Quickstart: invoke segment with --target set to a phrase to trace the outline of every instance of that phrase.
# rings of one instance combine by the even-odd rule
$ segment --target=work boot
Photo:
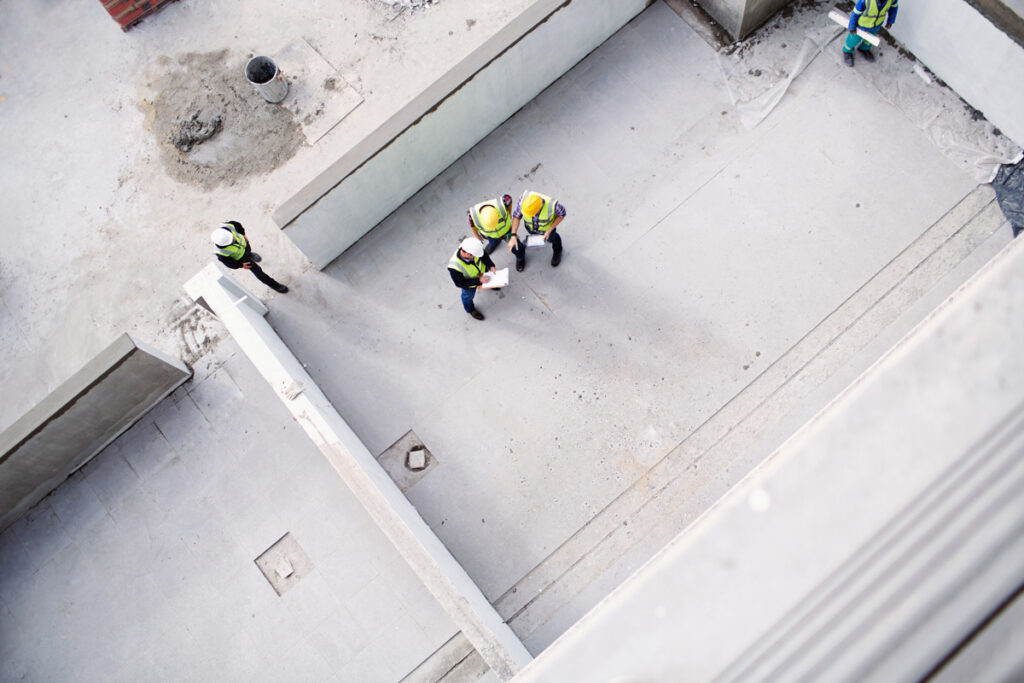
[[[516,261],[516,263],[515,267],[517,272],[521,272],[524,270],[525,266],[525,260],[518,260],[520,261]]]
[[[282,293],[286,293],[290,290],[289,289],[288,287],[282,284],[278,284],[278,285],[272,288],[277,292]]]
[[[556,268],[559,264],[561,259],[561,250],[560,250],[553,253],[551,261],[551,266]]]
[[[475,309],[469,312],[469,315],[473,317],[474,319],[482,321],[486,318],[482,313]]]
[[[869,63],[873,63],[875,60],[874,54],[869,50],[861,50],[862,55],[865,60]]]
[[[849,67],[854,67],[854,56],[852,52],[844,52],[844,58],[845,64]]]

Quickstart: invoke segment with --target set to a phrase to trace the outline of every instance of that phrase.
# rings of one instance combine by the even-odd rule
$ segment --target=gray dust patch
[[[190,366],[196,364],[198,360],[214,348],[222,339],[224,330],[217,322],[215,317],[186,297],[180,297],[172,306],[163,324],[165,329],[170,328],[177,345],[176,355]]]
[[[417,9],[439,4],[441,0],[377,0],[383,4],[388,5],[391,9],[396,11],[404,9]]]
[[[148,85],[156,94],[148,105],[152,131],[160,147],[165,168],[171,177],[181,182],[211,190],[221,185],[232,185],[245,178],[269,173],[293,156],[304,140],[300,125],[284,107],[267,103],[245,78],[245,58],[229,59],[227,50],[209,53],[188,53],[176,61],[166,60],[166,71]]]

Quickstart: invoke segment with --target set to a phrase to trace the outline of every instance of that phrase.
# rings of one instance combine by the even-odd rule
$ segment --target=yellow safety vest
[[[230,231],[234,238],[232,244],[222,248],[218,248],[215,253],[225,257],[237,260],[241,259],[244,255],[247,244],[246,238],[235,230],[231,224],[225,224],[219,227],[221,227]]]
[[[520,210],[529,195],[534,194],[538,195],[542,199],[543,203],[540,211],[534,217],[528,218],[524,215],[523,222],[529,232],[533,233],[546,232],[555,219],[555,206],[556,202],[551,197],[529,190],[524,192],[520,200]],[[536,229],[533,225],[534,218],[538,219]]]
[[[511,216],[502,201],[495,199],[493,200],[479,203],[470,209],[470,214],[474,225],[481,234],[489,238],[498,238],[503,236],[509,231],[511,223]],[[479,212],[486,206],[493,206],[499,213],[499,223],[493,231],[489,231],[482,227],[483,223]]]
[[[468,278],[479,278],[487,269],[480,258],[474,258],[472,262],[467,263],[459,257],[459,249],[457,249],[450,259],[448,265],[449,269],[461,272]]]
[[[880,7],[877,0],[868,0],[865,4],[865,10],[860,17],[858,21],[858,25],[866,29],[872,29],[884,24],[894,0],[886,0]]]

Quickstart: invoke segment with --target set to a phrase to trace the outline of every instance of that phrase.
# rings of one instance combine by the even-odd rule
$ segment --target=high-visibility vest
[[[496,199],[480,203],[470,208],[470,214],[474,225],[481,234],[489,238],[498,238],[503,236],[509,231],[511,223],[511,216],[503,202]],[[499,220],[498,224],[493,231],[489,231],[484,228],[480,214],[480,211],[487,206],[491,206],[499,212]]]
[[[872,29],[884,24],[894,0],[886,0],[880,5],[878,0],[867,0],[865,4],[865,10],[861,15],[858,21],[859,26],[866,29]]]
[[[462,273],[468,278],[479,278],[487,269],[481,259],[475,258],[468,263],[459,257],[459,249],[457,249],[450,259],[448,265],[449,269],[458,271]]]
[[[555,206],[556,202],[550,197],[536,192],[527,190],[523,194],[520,200],[520,210],[529,195],[535,194],[541,198],[543,202],[541,209],[534,217],[528,218],[524,217],[523,223],[531,233],[546,232],[555,218]],[[535,228],[533,222],[534,218],[539,219]]]
[[[239,260],[244,256],[247,245],[246,237],[235,230],[231,224],[224,224],[220,227],[230,231],[234,238],[232,243],[225,247],[216,249],[216,254],[235,260]]]

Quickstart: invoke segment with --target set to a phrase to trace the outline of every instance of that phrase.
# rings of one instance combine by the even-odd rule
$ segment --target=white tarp
[[[875,63],[868,64],[859,54],[854,68],[857,77],[897,108],[927,134],[943,152],[980,182],[991,182],[1001,165],[1015,163],[1021,159],[1022,149],[998,131],[954,92],[939,81],[910,54],[882,40]],[[762,122],[782,100],[790,85],[811,62],[821,55],[844,68],[841,51],[846,32],[836,24],[819,7],[801,11],[797,8],[789,18],[778,18],[758,31],[753,37],[719,53],[719,62],[729,91],[743,125],[750,130]]]

